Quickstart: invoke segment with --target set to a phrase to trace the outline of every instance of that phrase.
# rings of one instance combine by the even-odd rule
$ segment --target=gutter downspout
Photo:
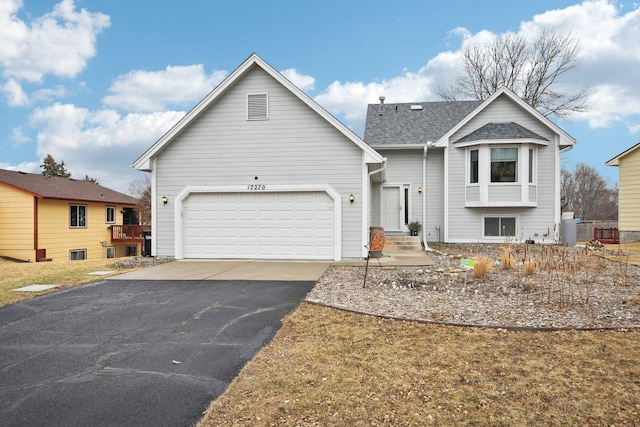
[[[369,177],[370,179],[372,175],[383,171],[386,170],[386,165],[387,159],[385,158],[383,158],[381,168],[372,171],[368,173]]]
[[[369,181],[368,183],[369,193],[369,206],[371,203],[372,198],[371,195],[372,190],[371,181],[371,176],[377,173],[382,173],[386,170],[386,166],[387,158],[382,159],[381,167],[368,173],[368,177]],[[367,213],[368,217],[368,222],[370,228],[371,226],[371,211],[370,206],[367,207],[368,211]],[[366,247],[368,252],[369,244],[369,238],[365,236]],[[368,230],[364,230],[366,236],[368,236]],[[384,176],[382,180],[384,182]]]
[[[555,203],[557,203],[557,208],[555,209],[554,220],[556,227],[553,238],[557,241],[559,237],[559,231],[561,226],[562,212],[562,186],[561,182],[562,178],[561,165],[561,155],[570,151],[573,149],[573,145],[570,145],[562,149],[557,150],[555,155],[557,164],[555,174],[559,182],[555,186]]]
[[[426,209],[426,193],[427,195],[426,178],[427,156],[428,148],[432,143],[431,141],[427,141],[426,145],[424,147],[423,152],[422,189],[423,187],[422,196],[422,222],[423,226],[422,231],[422,238],[426,251],[432,251],[428,246],[426,237],[427,233],[426,230],[427,226],[426,221],[427,216]]]

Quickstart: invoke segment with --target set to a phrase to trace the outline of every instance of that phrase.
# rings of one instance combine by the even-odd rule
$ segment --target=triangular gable
[[[503,87],[495,92],[492,96],[488,98],[466,117],[451,129],[437,141],[433,144],[438,147],[443,147],[448,145],[449,138],[459,130],[466,124],[489,106],[498,98],[503,95],[508,97],[514,102],[560,136],[560,148],[571,146],[575,144],[576,140],[550,120],[544,116],[519,97],[513,92],[505,87]]]
[[[640,148],[640,142],[633,146],[616,156],[605,163],[606,165],[611,166],[619,166],[619,162],[621,158]]]
[[[383,157],[368,145],[352,131],[267,63],[260,57],[254,53],[237,68],[222,82],[204,98],[141,156],[133,162],[132,166],[137,169],[148,171],[152,170],[150,160],[187,127],[193,121],[240,79],[255,65],[257,65],[328,122],[348,139],[364,151],[366,163],[379,163],[383,162]]]

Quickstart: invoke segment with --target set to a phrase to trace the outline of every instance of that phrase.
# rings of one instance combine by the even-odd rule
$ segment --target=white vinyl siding
[[[181,134],[161,151],[155,161],[154,171],[161,170],[162,174],[156,174],[156,244],[158,256],[174,256],[175,234],[173,212],[175,198],[186,186],[201,186],[296,185],[328,185],[341,196],[342,258],[361,258],[363,254],[363,227],[367,220],[363,216],[363,181],[364,154],[362,150],[290,92],[257,66],[249,71],[184,130]],[[246,97],[248,93],[268,93],[269,120],[246,121]],[[164,207],[158,198],[166,195],[170,202]],[[347,199],[351,193],[356,197],[352,205]]]
[[[495,183],[495,190],[487,183],[486,201],[502,198],[506,206],[511,198],[525,204],[535,202],[535,207],[500,206],[490,207],[466,207],[467,196],[474,196],[473,192],[466,191],[465,186],[469,179],[468,166],[469,158],[468,149],[448,146],[448,204],[447,242],[476,242],[485,240],[484,231],[483,216],[502,217],[517,217],[516,237],[520,239],[528,239],[552,241],[556,224],[556,206],[560,205],[556,198],[556,152],[558,148],[559,136],[515,103],[504,96],[497,99],[453,135],[449,141],[457,140],[488,123],[515,122],[548,139],[549,145],[539,145],[535,147],[534,164],[537,169],[534,174],[535,185],[528,185],[528,190],[522,188],[520,184],[508,183]],[[519,169],[528,169],[528,151],[531,146],[527,142],[519,151]],[[519,175],[519,183],[528,183],[528,170],[523,170]],[[481,163],[483,156],[480,152]]]
[[[427,153],[426,186],[423,182],[423,160],[424,150],[420,148],[415,150],[378,150],[387,160],[387,167],[385,171],[386,183],[394,183],[409,184],[410,188],[411,210],[411,219],[420,221],[423,225],[425,238],[429,241],[434,242],[443,240],[444,212],[444,197],[443,186],[444,178],[443,149],[429,148]],[[381,213],[382,203],[380,196],[381,184],[374,184],[375,188],[372,198],[372,225],[381,227],[382,221]],[[426,204],[426,219],[423,223],[423,208]],[[419,187],[423,187],[422,193],[417,192]]]
[[[401,229],[404,229],[405,222],[419,220],[422,224],[422,199],[424,192],[422,194],[418,193],[418,188],[423,186],[422,179],[423,151],[422,149],[415,150],[403,150],[389,151],[379,150],[381,154],[387,158],[387,166],[385,170],[385,187],[399,188],[399,203],[404,207],[402,215],[399,220]],[[409,200],[408,213],[405,204],[405,188],[408,190],[407,194]],[[381,211],[383,208],[378,198],[378,205],[376,211]],[[375,226],[382,226],[382,221],[379,221]],[[377,218],[382,218],[380,214]]]

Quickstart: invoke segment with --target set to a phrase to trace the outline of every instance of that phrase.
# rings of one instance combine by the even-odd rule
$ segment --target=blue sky
[[[435,86],[454,79],[463,45],[511,32],[533,36],[545,28],[571,32],[581,42],[584,62],[570,83],[593,86],[589,111],[557,123],[580,142],[561,159],[568,169],[582,162],[594,167],[613,185],[618,179],[618,169],[603,164],[640,140],[640,4],[609,0],[584,1],[540,0],[535,2],[493,1],[450,1],[394,2],[373,0],[361,1],[261,1],[165,0],[158,2],[111,0],[0,0],[0,168],[39,173],[42,160],[48,153],[66,165],[75,178],[94,177],[103,185],[126,193],[131,182],[145,176],[128,165],[254,51],[362,137],[367,103],[376,103],[382,94],[388,102],[436,101]]]

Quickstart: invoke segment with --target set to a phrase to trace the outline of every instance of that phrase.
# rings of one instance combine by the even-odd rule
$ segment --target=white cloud
[[[305,92],[313,91],[315,88],[315,78],[311,76],[302,74],[298,72],[295,68],[290,68],[280,72],[284,76],[296,86],[300,89]]]
[[[172,126],[184,116],[185,112],[175,111],[156,112],[147,114],[135,113],[123,115],[114,110],[104,110],[92,111],[72,105],[57,103],[49,107],[36,109],[31,118],[31,124],[39,128],[37,135],[37,155],[43,159],[49,153],[59,162],[63,160],[73,177],[82,178],[86,175],[95,178],[104,186],[126,193],[130,182],[140,177],[140,173],[131,168],[130,164]]]
[[[74,77],[85,68],[87,61],[96,54],[95,45],[96,37],[102,30],[110,25],[109,16],[99,13],[92,13],[84,9],[77,11],[73,0],[63,0],[54,6],[53,10],[28,24],[17,18],[17,13],[23,6],[20,0],[2,0],[0,7],[0,63],[4,76],[32,82],[41,82],[44,75],[50,74],[58,76]]]
[[[200,100],[227,76],[227,71],[214,71],[210,76],[205,73],[203,64],[184,66],[167,66],[164,70],[154,71],[134,70],[125,75],[118,78],[109,90],[112,94],[103,98],[103,103],[108,106],[124,109],[128,111],[157,111],[165,109],[169,105],[183,106]]]
[[[380,82],[365,83],[361,82],[350,82],[342,83],[338,81],[333,82],[327,89],[317,96],[315,100],[334,115],[341,114],[356,133],[361,134],[364,127],[367,104],[379,102],[379,96],[385,96],[385,102],[407,102],[434,99],[433,84],[433,78],[429,76],[426,67],[415,73],[406,71],[400,76]]]
[[[615,2],[610,0],[592,0],[562,9],[552,10],[536,16],[530,21],[522,24],[520,31],[527,34],[537,34],[545,28],[554,28],[571,32],[580,42],[583,52],[583,62],[573,78],[580,84],[590,84],[593,89],[589,104],[590,109],[587,113],[574,114],[573,120],[587,121],[592,128],[607,128],[619,123],[631,130],[640,125],[640,42],[640,7],[636,4],[627,12]]]
[[[570,32],[579,40],[583,50],[583,60],[580,67],[566,84],[575,84],[577,88],[588,84],[594,88],[590,100],[590,111],[572,116],[574,120],[587,121],[591,127],[608,127],[623,123],[632,133],[640,127],[640,45],[640,6],[635,4],[622,7],[612,0],[592,0],[560,9],[544,12],[521,24],[518,33],[533,38],[546,28]],[[461,69],[461,52],[467,44],[489,42],[499,35],[486,30],[472,33],[462,26],[449,31],[449,44],[453,46],[458,39],[458,47],[438,54],[417,72],[406,71],[401,75],[379,82],[334,82],[314,99],[334,114],[343,116],[358,134],[364,125],[365,104],[378,102],[378,96],[385,95],[387,102],[405,102],[438,100],[435,91],[438,85],[447,86]]]
[[[14,107],[24,106],[28,105],[29,101],[28,95],[24,92],[20,84],[14,79],[10,79],[0,87],[0,91],[4,92],[8,105]]]
[[[39,173],[43,171],[40,168],[40,164],[35,162],[23,162],[17,165],[13,165],[4,162],[0,162],[0,169],[25,172],[28,173]]]
[[[24,144],[30,141],[30,138],[23,133],[22,127],[16,127],[12,129],[12,138],[11,138],[15,143],[16,147]]]

